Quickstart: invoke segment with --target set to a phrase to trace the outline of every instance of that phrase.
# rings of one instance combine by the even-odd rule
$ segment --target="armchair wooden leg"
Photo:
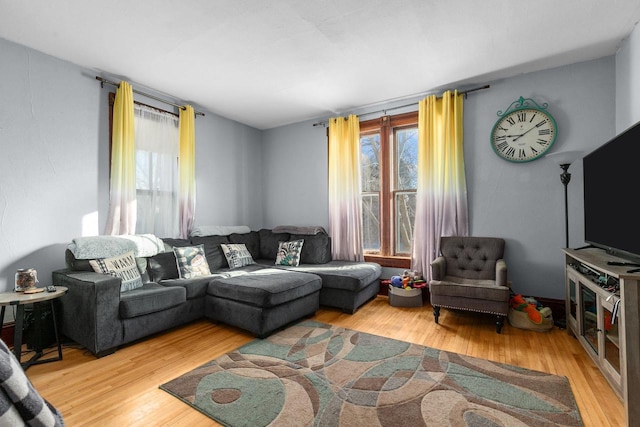
[[[499,335],[501,333],[501,329],[502,329],[505,317],[505,316],[498,315],[497,317],[496,324],[496,331]]]
[[[433,312],[436,325],[437,324],[438,324],[440,312],[440,308],[439,306],[434,306],[433,308]]]

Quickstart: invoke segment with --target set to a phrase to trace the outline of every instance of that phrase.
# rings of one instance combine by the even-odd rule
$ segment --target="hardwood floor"
[[[83,350],[69,346],[63,349],[64,360],[30,367],[26,373],[39,392],[62,412],[67,426],[205,426],[218,425],[209,418],[157,387],[162,384],[254,339],[252,335],[230,327],[203,320],[158,335],[119,349],[116,353],[99,359]],[[574,337],[557,328],[549,332],[534,332],[515,328],[505,324],[501,334],[496,334],[492,316],[442,310],[439,325],[434,323],[430,306],[411,308],[389,307],[387,296],[379,296],[350,316],[335,310],[322,308],[313,316],[314,320],[450,351],[568,377],[586,427],[625,426],[623,405]]]

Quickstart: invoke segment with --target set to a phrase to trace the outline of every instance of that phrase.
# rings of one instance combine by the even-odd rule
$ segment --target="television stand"
[[[565,257],[566,307],[566,321],[568,333],[575,336],[624,404],[627,426],[637,423],[640,418],[640,405],[634,404],[640,394],[640,272],[628,271],[630,265],[624,260],[595,247],[582,249],[563,249]]]

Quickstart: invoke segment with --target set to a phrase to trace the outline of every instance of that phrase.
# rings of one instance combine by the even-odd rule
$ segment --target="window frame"
[[[396,158],[394,138],[396,129],[418,127],[418,111],[390,116],[386,115],[378,118],[360,122],[360,137],[377,133],[380,134],[380,224],[380,252],[365,252],[364,256],[366,261],[376,262],[385,267],[410,268],[411,260],[411,254],[394,254],[395,248],[395,227],[394,204],[395,197],[398,192],[407,192],[407,190],[396,190],[394,183],[394,162]]]

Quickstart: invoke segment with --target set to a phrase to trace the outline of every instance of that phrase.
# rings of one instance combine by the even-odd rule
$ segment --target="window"
[[[177,237],[179,233],[178,187],[179,183],[178,167],[179,149],[179,119],[176,114],[152,107],[138,102],[134,102],[134,117],[136,156],[136,199],[137,209],[136,234],[150,233],[162,237]],[[112,126],[112,114],[115,94],[111,93],[109,98],[110,104],[110,133]]]
[[[360,123],[360,131],[361,159],[363,244],[366,258],[380,262],[384,265],[398,267],[409,267],[409,258],[411,253],[415,215],[417,178],[418,120],[418,112],[413,112],[394,116],[388,116]]]
[[[178,171],[179,142],[178,117],[174,114],[140,104],[134,104],[134,118],[136,149],[136,189],[137,211],[136,234],[150,233],[165,237],[175,237],[179,235],[179,222],[178,193],[179,178]]]

